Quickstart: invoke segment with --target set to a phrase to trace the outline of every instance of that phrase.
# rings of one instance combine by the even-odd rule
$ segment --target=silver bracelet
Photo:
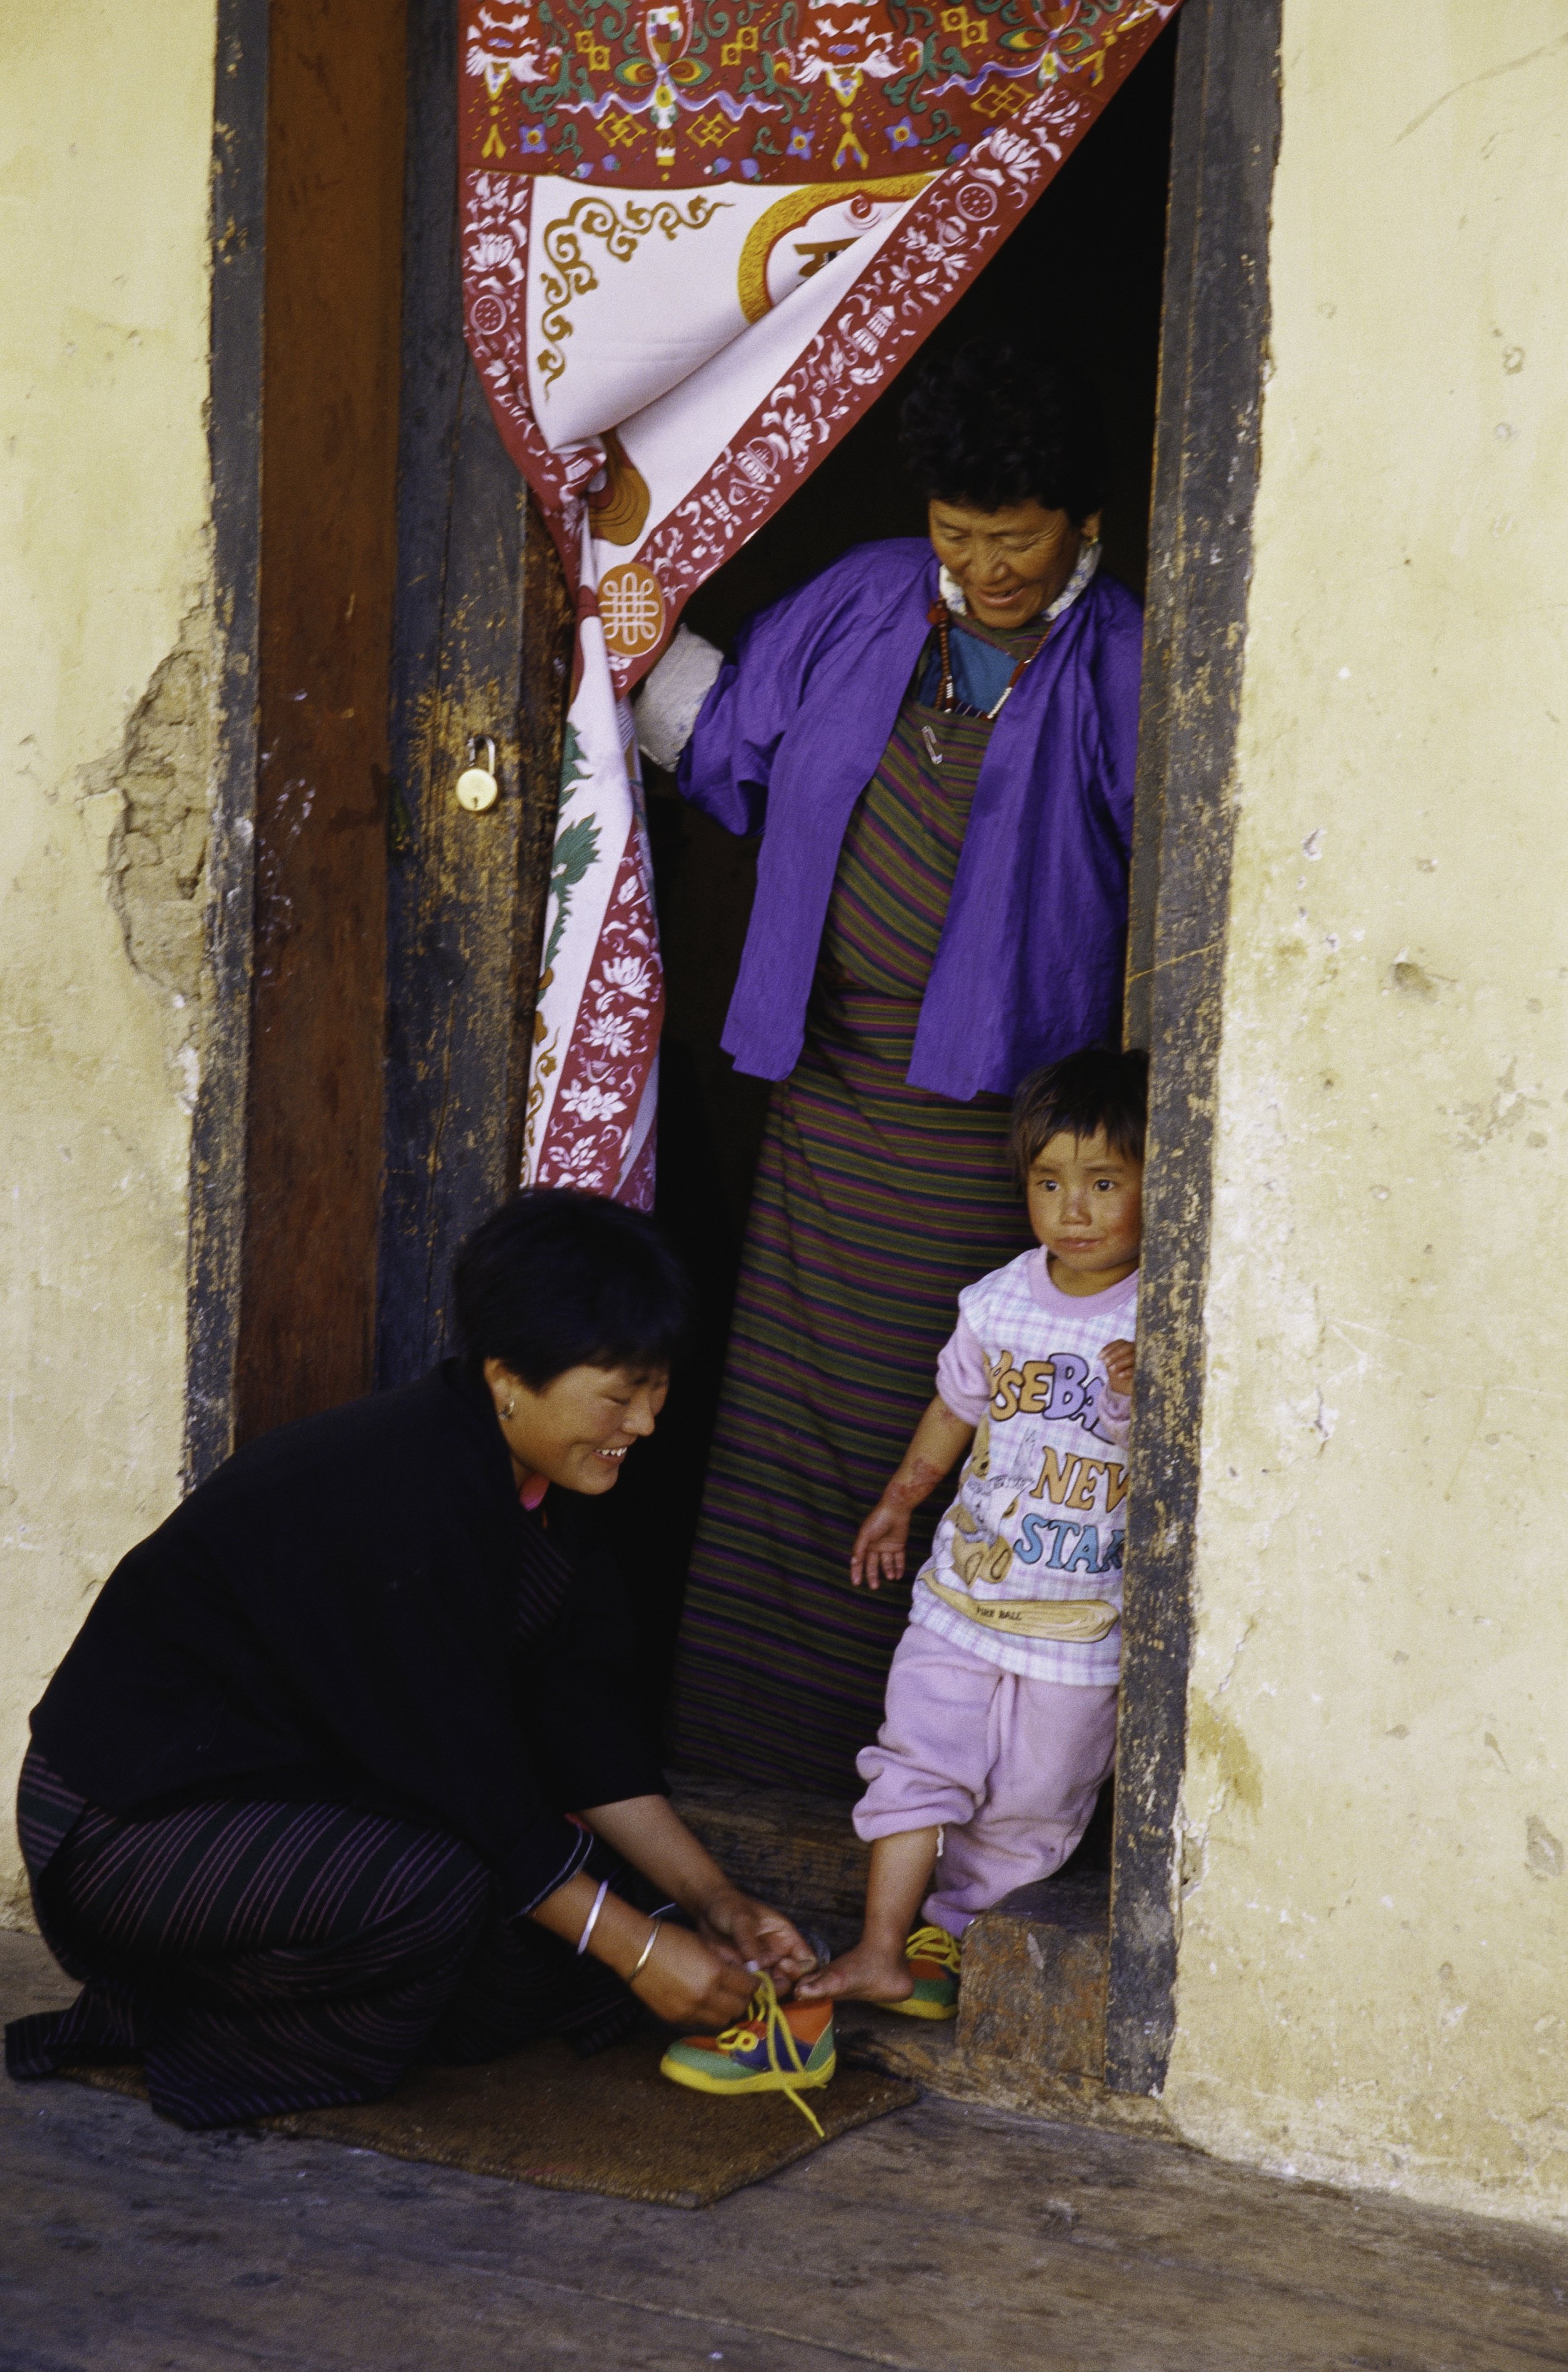
[[[647,1964],[661,1932],[660,1923],[655,1919],[651,1924],[649,1936],[636,1962],[625,1982],[630,1985],[633,1983]]]
[[[606,1878],[599,1886],[575,1949],[577,1957],[581,1957],[587,1952],[592,1934],[609,1890],[610,1881]]]

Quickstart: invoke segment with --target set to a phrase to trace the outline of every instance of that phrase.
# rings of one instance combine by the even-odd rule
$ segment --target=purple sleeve
[[[738,658],[727,658],[704,701],[679,762],[677,782],[681,796],[714,818],[723,828],[740,836],[760,832],[765,817],[767,783],[778,733],[748,736],[747,727],[752,706],[741,683]]]
[[[978,1425],[989,1407],[991,1389],[981,1345],[961,1312],[955,1331],[939,1355],[936,1375],[938,1394],[949,1412],[962,1422]]]
[[[1130,603],[1125,615],[1118,615],[1110,623],[1091,663],[1100,737],[1099,784],[1124,850],[1131,852],[1139,717],[1142,649],[1142,616]]]
[[[740,629],[733,657],[726,660],[703,704],[680,761],[677,780],[680,794],[733,833],[752,835],[764,830],[770,778],[780,740],[797,711],[822,627],[822,603],[808,584],[756,614]]]

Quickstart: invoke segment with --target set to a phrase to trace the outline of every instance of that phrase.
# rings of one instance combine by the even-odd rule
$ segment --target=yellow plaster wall
[[[110,1566],[177,1498],[183,1407],[186,1185],[194,1052],[206,756],[208,180],[213,107],[215,0],[0,0],[0,1790],[8,1805],[31,1705]],[[0,1922],[28,1916],[9,1817],[0,1821]]]
[[[1283,135],[1270,253],[1272,321],[1238,768],[1239,806],[1221,1083],[1177,2044],[1167,2099],[1179,2129],[1206,2146],[1268,2165],[1547,2221],[1568,2215],[1568,6],[1563,0],[1285,0]]]

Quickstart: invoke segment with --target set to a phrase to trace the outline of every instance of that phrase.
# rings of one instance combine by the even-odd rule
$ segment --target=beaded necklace
[[[1098,565],[1100,549],[1098,538],[1085,541],[1075,565],[1064,589],[1044,611],[1044,629],[1034,649],[1019,659],[997,701],[984,715],[985,721],[993,722],[1024,673],[1046,645],[1055,622],[1077,599],[1091,580]],[[950,637],[952,615],[964,614],[967,606],[957,582],[944,566],[941,572],[941,598],[931,605],[927,620],[937,631],[943,673],[935,707],[941,715],[956,714],[958,703],[951,662]]]

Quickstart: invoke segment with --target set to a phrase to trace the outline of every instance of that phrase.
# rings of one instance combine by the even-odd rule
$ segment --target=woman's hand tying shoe
[[[786,1995],[796,1982],[818,1965],[816,1954],[791,1923],[772,1906],[727,1886],[703,1907],[699,1930],[721,1955],[753,1972],[766,1969],[781,1995]]]
[[[754,1979],[743,1969],[687,1929],[660,1923],[654,1946],[641,1971],[631,1980],[633,1992],[658,2018],[669,2026],[724,2026],[744,2016],[751,1998]]]
[[[815,1954],[783,1913],[738,1889],[662,1796],[651,1796],[588,1809],[583,1817],[617,1854],[663,1889],[690,1915],[705,1945],[724,1961],[749,1971],[746,1998],[758,1970],[771,1973],[779,1991],[787,1992],[795,1978],[816,1965]]]

